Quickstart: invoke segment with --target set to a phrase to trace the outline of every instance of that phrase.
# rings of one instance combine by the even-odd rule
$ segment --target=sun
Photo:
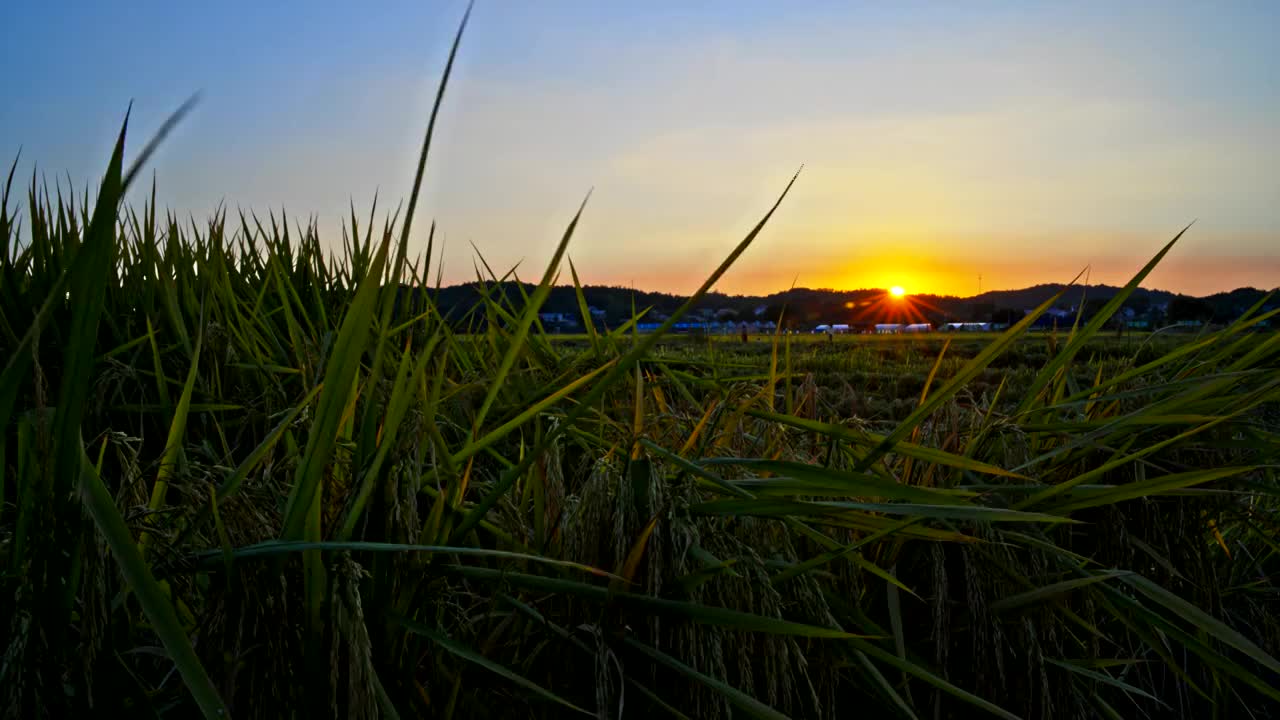
[[[895,285],[889,289],[889,294],[895,298],[900,298],[904,297],[906,293],[903,287]]]

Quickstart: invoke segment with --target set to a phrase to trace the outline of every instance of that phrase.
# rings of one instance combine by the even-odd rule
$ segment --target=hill
[[[1086,315],[1122,290],[1110,285],[1084,285],[1042,284],[1020,289],[991,291],[969,297],[923,294],[909,296],[908,303],[890,302],[884,289],[847,290],[796,288],[767,295],[732,295],[710,292],[693,309],[698,319],[728,321],[777,320],[785,315],[793,326],[803,327],[822,322],[977,321],[1016,317],[1063,292],[1054,309],[1071,313],[1084,304]],[[1266,291],[1249,287],[1197,298],[1163,290],[1138,288],[1125,304],[1131,315],[1145,317],[1153,313],[1165,315],[1172,309],[1190,319],[1232,319],[1265,297]],[[631,318],[633,310],[648,310],[645,320],[662,321],[687,299],[683,296],[616,286],[584,285],[583,294],[597,324],[615,326]],[[482,305],[484,296],[505,297],[516,307],[536,288],[533,284],[511,282],[482,284],[473,282],[439,288],[437,306],[457,321],[463,322],[472,309]],[[555,286],[543,307],[543,313],[569,326],[581,323],[582,314],[573,286]],[[465,322],[480,322],[474,316]]]

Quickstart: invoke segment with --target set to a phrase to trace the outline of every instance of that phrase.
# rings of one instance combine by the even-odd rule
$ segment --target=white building
[[[984,322],[951,322],[946,324],[947,330],[958,331],[987,331],[992,328],[992,324]]]

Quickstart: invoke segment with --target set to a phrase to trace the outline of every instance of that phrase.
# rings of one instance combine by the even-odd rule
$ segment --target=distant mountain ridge
[[[954,298],[958,301],[979,304],[991,304],[1001,307],[1028,309],[1034,308],[1047,301],[1060,292],[1064,294],[1056,305],[1070,307],[1090,299],[1110,299],[1122,290],[1122,287],[1103,284],[1070,286],[1058,283],[1036,285],[1021,289],[990,291],[966,298]],[[1139,287],[1133,293],[1132,298],[1144,298],[1152,304],[1166,304],[1179,294],[1172,292]]]
[[[766,295],[732,295],[716,292],[706,294],[693,310],[701,317],[733,320],[776,319],[786,307],[786,315],[798,323],[842,321],[852,315],[860,315],[859,320],[881,319],[869,316],[891,307],[884,289],[835,290],[831,289],[794,288]],[[995,312],[1031,310],[1063,292],[1055,307],[1063,311],[1111,299],[1123,288],[1103,284],[1087,285],[1041,284],[1019,289],[989,291],[973,296],[910,294],[909,303],[923,318],[933,321],[977,319]],[[595,318],[612,326],[631,317],[632,311],[649,309],[648,319],[662,320],[686,301],[687,296],[615,286],[588,285],[581,288],[588,307],[596,309]],[[1238,314],[1259,301],[1268,292],[1250,287],[1199,297],[1139,287],[1125,305],[1144,312],[1151,308],[1165,308],[1176,299],[1200,302],[1217,317]],[[464,316],[484,292],[507,295],[513,304],[520,305],[522,294],[514,282],[481,284],[473,282],[439,288],[437,306],[454,317]],[[582,315],[573,286],[554,286],[541,312],[577,320]],[[522,282],[523,296],[531,294],[535,285]]]

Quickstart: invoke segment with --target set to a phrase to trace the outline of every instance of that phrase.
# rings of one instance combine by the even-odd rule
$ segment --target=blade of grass
[[[585,715],[594,715],[556,694],[501,665],[490,660],[479,653],[438,631],[431,628],[423,623],[401,616],[392,615],[389,620],[412,633],[424,636],[456,657],[481,667],[522,687],[545,699]]]
[[[152,629],[161,641],[204,717],[224,719],[229,717],[228,711],[195,653],[166,594],[154,578],[116,506],[113,498],[102,482],[82,445],[79,452],[81,474],[79,485],[80,499],[108,545],[125,579],[147,617]]]
[[[1057,515],[1027,512],[975,505],[928,505],[909,503],[869,503],[845,501],[808,501],[777,499],[726,499],[697,503],[690,506],[690,512],[709,515],[802,516],[838,515],[852,511],[882,512],[887,514],[920,516],[924,518],[997,522],[1072,523],[1077,521]]]
[[[914,663],[900,658],[868,642],[856,639],[850,641],[852,647],[865,654],[926,682],[938,689],[982,710],[1006,720],[1022,720],[1019,716],[952,684]]]
[[[169,483],[175,471],[186,435],[186,426],[195,384],[198,377],[200,352],[202,344],[202,337],[198,337],[187,379],[172,418],[165,447],[152,490],[148,507],[151,513],[158,513],[165,505]],[[140,551],[145,558],[150,540],[150,534],[144,531],[139,540]]]
[[[787,720],[788,716],[776,710],[722,681],[700,672],[675,658],[631,637],[626,637],[624,641],[626,645],[655,661],[687,677],[708,687],[724,696],[732,704],[753,717],[777,720]]]
[[[904,441],[895,441],[892,445],[894,453],[928,463],[977,473],[1023,479],[1022,475],[970,458],[921,445],[917,445]],[[747,414],[765,420],[817,433],[862,447],[882,447],[890,437],[855,431],[839,425],[751,409]],[[859,466],[864,465],[867,456],[863,456]]]
[[[1130,573],[1126,571],[1113,570],[1100,573],[1088,577],[1076,578],[1040,587],[1030,591],[1005,598],[992,604],[990,609],[994,612],[1005,612],[1056,598],[1075,590],[1122,576]]]
[[[607,588],[580,582],[534,575],[481,568],[460,566],[440,567],[442,572],[478,581],[505,584],[534,591],[565,594],[600,603],[612,603],[641,611],[681,618],[694,622],[728,627],[748,632],[758,632],[816,638],[843,639],[865,637],[842,631],[718,607],[627,592],[611,591]]]

